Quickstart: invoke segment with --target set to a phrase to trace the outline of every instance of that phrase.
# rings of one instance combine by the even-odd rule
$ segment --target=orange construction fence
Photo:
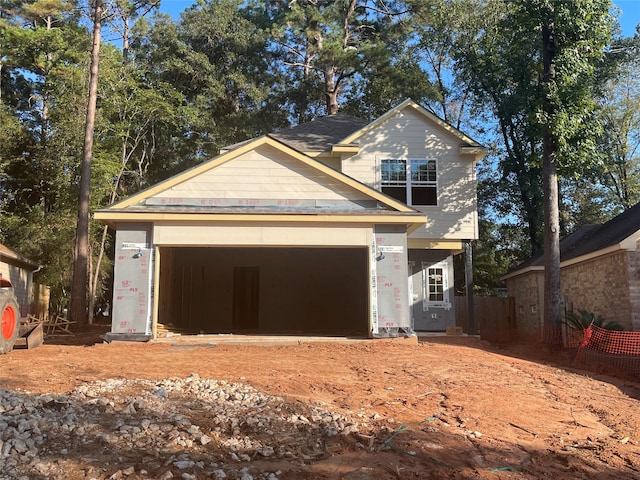
[[[640,374],[640,332],[622,331],[615,331],[602,328],[592,324],[584,331],[584,335],[582,341],[579,346],[576,356],[576,362],[584,364],[597,364],[604,367],[608,367],[630,371]]]

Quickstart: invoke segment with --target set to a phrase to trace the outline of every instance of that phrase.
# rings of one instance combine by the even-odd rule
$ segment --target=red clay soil
[[[304,477],[287,476],[288,464],[278,465],[283,478],[364,479],[432,478],[439,479],[640,479],[640,383],[635,379],[599,374],[574,368],[567,353],[546,354],[538,347],[520,346],[497,348],[475,338],[449,337],[423,339],[419,342],[375,340],[350,343],[299,343],[283,346],[227,345],[210,338],[202,344],[132,343],[93,344],[97,333],[45,339],[45,344],[34,350],[15,350],[0,358],[0,389],[37,393],[64,393],[85,382],[113,378],[156,380],[198,374],[202,377],[251,385],[260,391],[300,402],[325,402],[338,411],[353,415],[364,413],[372,429],[344,440],[339,448],[333,447],[326,457],[306,466]]]

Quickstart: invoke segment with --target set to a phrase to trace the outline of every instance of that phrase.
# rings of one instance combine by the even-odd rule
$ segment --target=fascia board
[[[514,271],[506,274],[500,277],[500,280],[506,280],[510,278],[512,278],[532,272],[540,272],[544,271],[544,267],[540,266],[530,266],[525,268]]]
[[[134,212],[119,210],[95,212],[94,219],[113,224],[120,222],[213,222],[226,223],[230,222],[249,223],[322,223],[383,224],[402,224],[419,226],[424,224],[427,217],[421,214],[405,215],[334,215],[260,214],[231,214],[209,213]]]

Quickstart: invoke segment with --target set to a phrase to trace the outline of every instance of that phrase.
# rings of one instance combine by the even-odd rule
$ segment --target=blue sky
[[[634,34],[636,25],[640,24],[640,0],[618,0],[614,2],[622,11],[622,14],[619,19],[625,36],[631,36]]]
[[[640,24],[640,0],[615,0],[613,3],[620,7],[622,14],[620,18],[621,25],[625,36],[631,36],[634,34],[636,25]],[[168,13],[173,17],[178,17],[181,12],[194,3],[194,0],[161,0],[161,11]]]

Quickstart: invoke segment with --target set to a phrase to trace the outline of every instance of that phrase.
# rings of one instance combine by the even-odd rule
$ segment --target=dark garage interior
[[[183,333],[294,334],[369,336],[368,273],[368,248],[262,247],[162,247],[160,253],[159,328]]]

